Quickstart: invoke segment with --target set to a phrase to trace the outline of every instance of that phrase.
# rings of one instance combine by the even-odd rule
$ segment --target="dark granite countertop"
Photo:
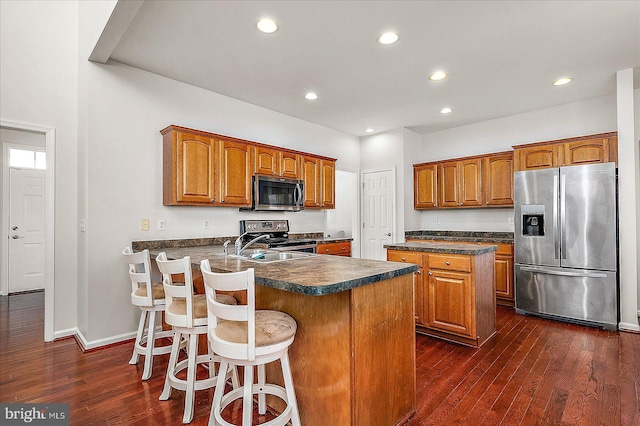
[[[254,262],[224,255],[222,245],[203,245],[192,247],[138,247],[149,248],[153,258],[164,250],[168,258],[173,259],[190,256],[193,267],[199,269],[201,259],[209,259],[212,270],[219,272],[232,272],[254,268],[256,283],[262,285],[292,292],[318,296],[349,290],[357,287],[411,273],[417,271],[417,265],[394,262],[377,261],[338,256],[322,255],[315,255],[307,258],[267,263]]]
[[[484,242],[508,244],[513,244],[514,240],[514,232],[490,232],[468,231],[446,231],[424,230],[420,230],[418,231],[405,231],[405,239],[418,239],[427,241],[480,242]]]
[[[400,243],[385,245],[384,247],[391,250],[399,250],[421,252],[456,254],[473,255],[477,255],[497,250],[497,246],[492,246],[469,243],[470,244],[462,243],[458,244],[454,243],[417,242],[406,242],[404,243]]]

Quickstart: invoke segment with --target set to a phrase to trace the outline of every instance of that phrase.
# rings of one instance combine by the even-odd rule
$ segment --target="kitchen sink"
[[[301,259],[316,256],[314,253],[298,252],[292,252],[257,249],[254,250],[246,250],[240,255],[230,255],[230,257],[235,257],[243,260],[261,263],[269,263],[290,260]]]

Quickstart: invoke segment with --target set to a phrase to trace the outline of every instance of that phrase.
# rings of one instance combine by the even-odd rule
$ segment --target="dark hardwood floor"
[[[406,424],[410,426],[467,424],[490,425],[640,425],[640,334],[609,332],[581,326],[517,315],[510,309],[497,307],[498,334],[479,350],[417,335],[417,414]],[[140,380],[143,357],[135,367],[128,364],[132,349],[132,342],[84,353],[72,338],[49,343],[43,343],[43,292],[0,297],[0,402],[54,403],[63,402],[70,404],[70,421],[72,425],[146,425],[181,424],[184,400],[182,391],[174,391],[170,401],[158,401],[163,384],[167,357],[156,357],[152,379],[145,382]],[[197,392],[193,425],[207,425],[213,390]],[[229,420],[238,419],[242,409],[235,405],[229,413]],[[254,413],[255,422],[264,422],[271,417],[261,418]]]

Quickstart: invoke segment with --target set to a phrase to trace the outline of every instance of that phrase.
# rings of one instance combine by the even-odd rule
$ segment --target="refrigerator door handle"
[[[567,250],[566,243],[566,183],[566,177],[561,171],[560,178],[560,218],[561,222],[560,227],[561,249],[562,259],[566,259],[566,254]]]
[[[552,215],[553,221],[553,230],[554,252],[554,259],[560,259],[560,239],[558,221],[558,178],[557,173],[554,178],[553,193],[553,210]]]
[[[606,278],[608,275],[600,273],[584,272],[585,273],[562,271],[554,271],[541,268],[525,267],[521,267],[520,270],[523,271],[550,275],[565,276],[576,277],[599,278]]]

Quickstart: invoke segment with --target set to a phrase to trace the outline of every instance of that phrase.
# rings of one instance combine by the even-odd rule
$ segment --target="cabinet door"
[[[219,178],[220,192],[220,202],[225,205],[240,206],[251,206],[251,188],[252,166],[251,146],[243,143],[239,143],[234,141],[222,140],[220,144]]]
[[[300,155],[286,151],[281,151],[279,156],[280,160],[280,175],[283,177],[295,179],[299,179],[301,175],[301,164]]]
[[[389,250],[387,253],[387,260],[389,261],[411,263],[417,264],[419,267],[418,271],[414,273],[414,304],[416,324],[423,325],[425,324],[424,317],[424,306],[428,305],[424,297],[428,294],[425,290],[423,259],[423,255],[415,252],[408,252]]]
[[[514,301],[513,274],[513,256],[495,255],[495,285],[496,297],[502,299],[510,301]]]
[[[259,146],[255,148],[255,173],[259,174],[270,175],[277,175],[280,173],[279,160],[279,150],[263,147]]]
[[[439,189],[438,194],[440,207],[455,207],[459,204],[458,188],[459,190],[458,173],[458,162],[445,162],[438,165],[438,171]]]
[[[484,205],[489,206],[513,206],[513,153],[491,155],[484,158],[483,171],[484,178],[482,183],[484,188]]]
[[[475,338],[475,320],[473,316],[472,280],[471,274],[430,269],[428,277],[428,311],[427,315],[428,327],[435,329],[468,337]]]
[[[321,160],[321,207],[324,209],[335,209],[335,162],[325,160]]]
[[[558,167],[558,145],[544,145],[539,147],[535,146],[524,148],[519,148],[514,151],[514,155],[517,156],[516,165],[516,171],[531,170],[545,168]]]
[[[176,199],[178,203],[182,202],[193,203],[211,203],[215,197],[214,190],[214,161],[216,152],[214,140],[206,137],[182,132],[177,132],[176,149]]]
[[[437,207],[437,164],[431,164],[429,165],[420,165],[414,166],[414,209],[425,209]]]
[[[594,139],[571,142],[563,144],[564,154],[562,165],[576,165],[598,163],[603,163],[611,161],[609,157],[610,151],[609,142],[609,138],[597,138],[599,139]]]
[[[481,167],[482,161],[479,157],[475,159],[465,160],[458,162],[459,178],[459,183],[460,183],[458,200],[459,206],[482,206],[481,175]]]
[[[321,179],[320,168],[320,159],[312,157],[303,156],[302,162],[303,164],[302,168],[304,184],[304,208],[319,208],[320,206]]]

